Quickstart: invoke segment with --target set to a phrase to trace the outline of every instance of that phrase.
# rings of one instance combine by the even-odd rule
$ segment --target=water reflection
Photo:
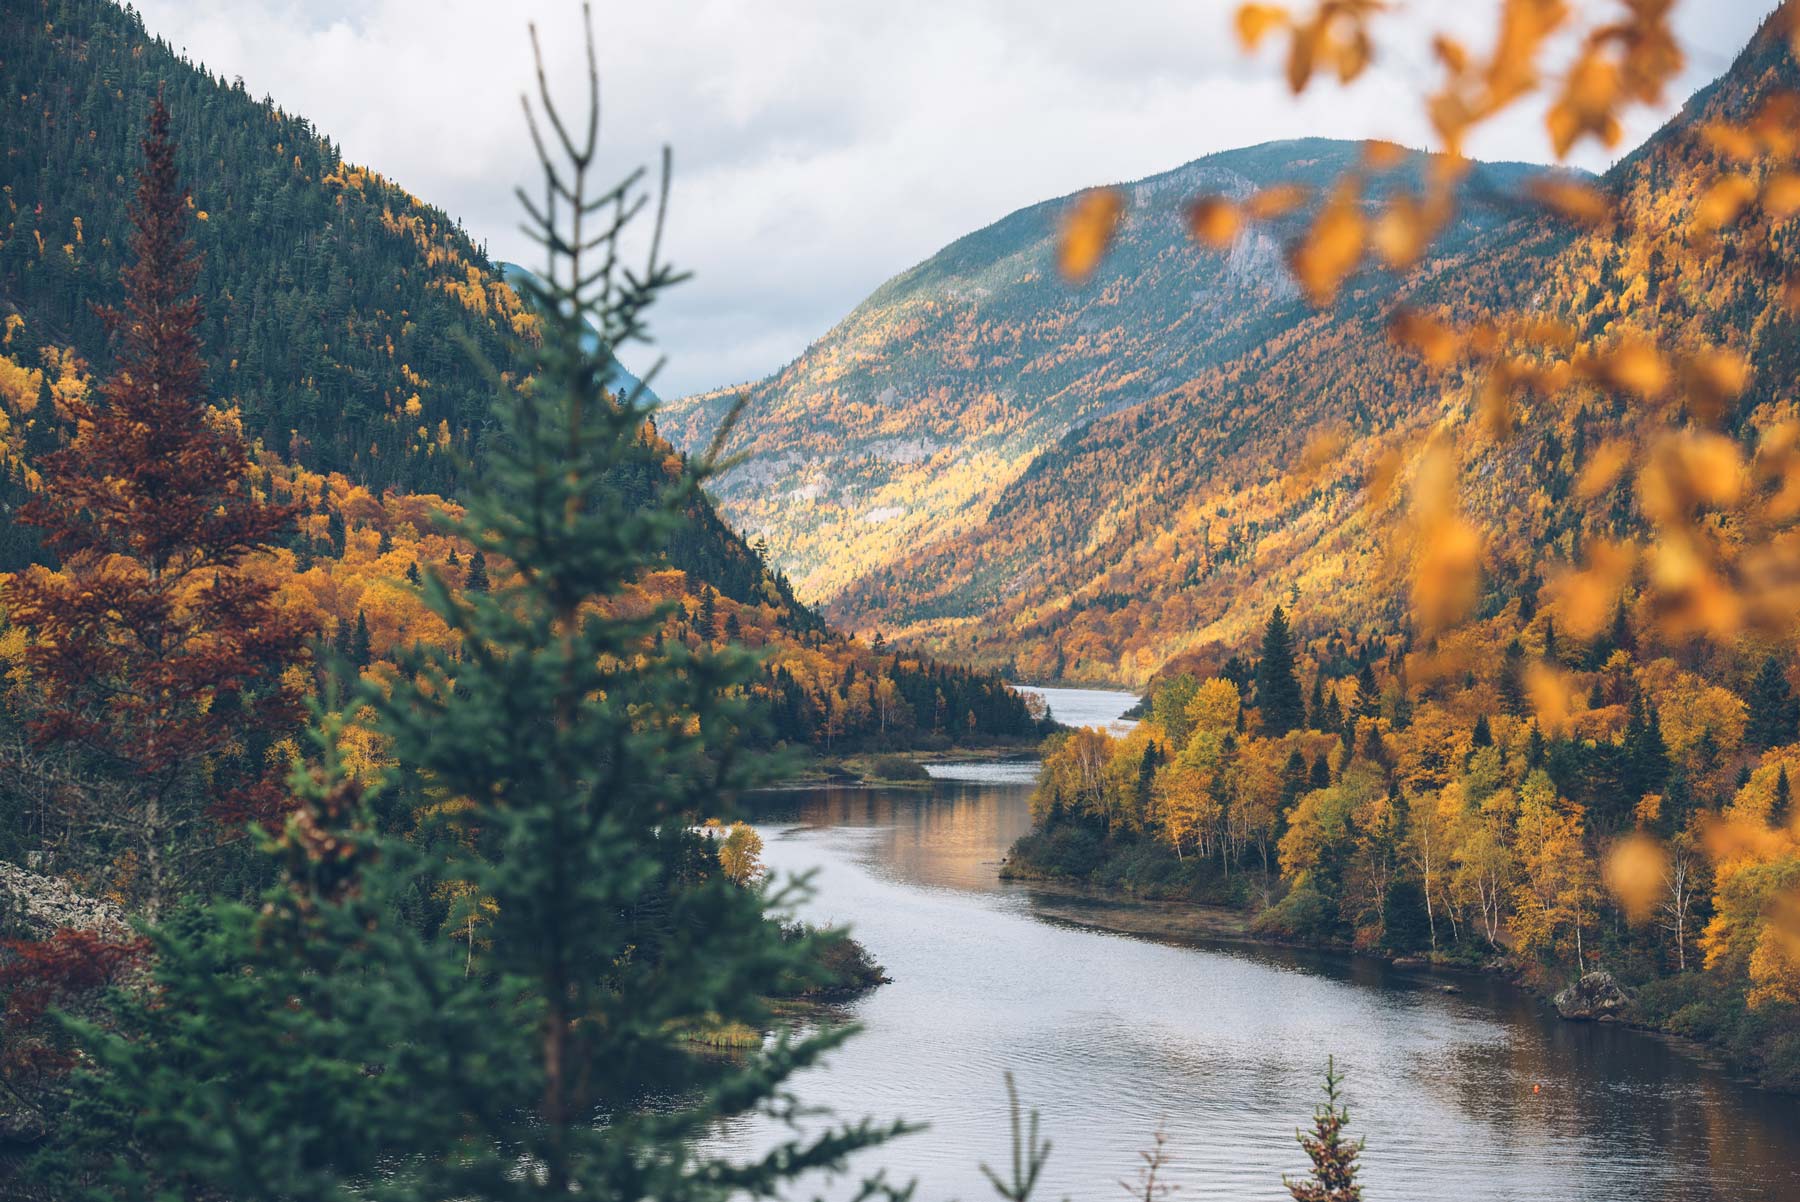
[[[1461,993],[1443,993],[1444,978],[1355,958],[1196,938],[1180,946],[1044,920],[1068,904],[996,879],[1002,853],[1028,825],[1028,783],[939,779],[929,790],[831,789],[764,795],[759,821],[775,871],[820,870],[808,917],[852,924],[895,981],[847,1009],[866,1030],[798,1084],[801,1097],[845,1114],[929,1120],[931,1129],[860,1162],[919,1179],[921,1200],[991,1197],[976,1167],[1006,1153],[1001,1073],[1011,1068],[1055,1143],[1042,1198],[1114,1196],[1159,1121],[1167,1123],[1184,1200],[1280,1198],[1279,1175],[1303,1167],[1291,1132],[1308,1114],[1327,1051],[1349,1072],[1355,1126],[1370,1141],[1364,1178],[1371,1200],[1768,1200],[1800,1198],[1800,1106],[1738,1086],[1654,1038],[1615,1027],[1561,1024],[1529,996],[1487,977],[1456,977]],[[740,1151],[767,1145],[774,1133],[746,1119],[732,1124],[720,1139]],[[829,1197],[849,1194],[843,1182],[817,1185]]]
[[[1120,717],[1125,711],[1135,705],[1138,699],[1133,695],[1107,690],[1041,688],[1014,684],[1014,690],[1027,695],[1037,695],[1045,700],[1051,717],[1067,726],[1078,727],[1097,727],[1121,734],[1136,725],[1135,721]]]

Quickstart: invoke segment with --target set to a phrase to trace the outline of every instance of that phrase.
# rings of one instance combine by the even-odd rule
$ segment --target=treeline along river
[[[894,980],[842,1009],[864,1031],[797,1084],[802,1099],[848,1116],[905,1117],[931,1126],[857,1163],[918,1181],[920,1202],[991,1198],[979,1163],[1004,1167],[1009,1150],[1002,1074],[1010,1069],[1055,1146],[1038,1197],[1044,1202],[1120,1197],[1159,1124],[1167,1129],[1176,1202],[1285,1198],[1279,1176],[1306,1166],[1292,1133],[1310,1114],[1327,1053],[1347,1072],[1353,1131],[1367,1137],[1364,1178],[1369,1202],[1497,1200],[1675,1202],[1772,1202],[1800,1198],[1800,1100],[1750,1089],[1652,1035],[1608,1025],[1563,1023],[1539,999],[1494,978],[1400,969],[1372,959],[1193,936],[1151,939],[1106,931],[1121,910],[999,880],[998,867],[1011,842],[1027,831],[1034,764],[936,768],[930,789],[825,788],[761,794],[755,811],[773,873],[817,872],[806,918],[851,926]],[[1053,711],[1066,721],[1103,724],[1133,702],[1129,695],[1046,691]],[[733,1122],[720,1140],[747,1153],[778,1136],[759,1119]],[[851,1182],[817,1183],[825,1197],[847,1197]]]

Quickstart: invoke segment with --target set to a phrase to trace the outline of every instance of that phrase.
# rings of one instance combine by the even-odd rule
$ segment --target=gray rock
[[[133,933],[123,910],[113,903],[83,895],[62,879],[29,871],[12,864],[0,862],[0,933],[16,938],[42,939],[65,927],[89,930],[120,939],[132,938]]]
[[[1607,971],[1588,972],[1554,996],[1554,1003],[1561,1017],[1573,1021],[1614,1021],[1627,1015],[1633,1004],[1632,996]]]

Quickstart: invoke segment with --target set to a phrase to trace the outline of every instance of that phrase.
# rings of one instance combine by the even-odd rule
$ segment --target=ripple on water
[[[927,764],[926,769],[932,779],[977,784],[1031,786],[1035,784],[1040,764],[1037,759],[955,763]]]

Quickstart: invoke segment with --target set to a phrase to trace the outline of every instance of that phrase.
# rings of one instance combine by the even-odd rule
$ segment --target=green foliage
[[[584,130],[569,131],[544,88],[544,199],[525,202],[550,263],[534,298],[547,328],[529,389],[497,381],[492,452],[457,531],[512,570],[488,592],[459,592],[428,575],[427,603],[463,637],[460,656],[425,646],[365,701],[412,786],[439,800],[414,843],[380,833],[370,817],[377,798],[345,776],[336,749],[343,718],[322,721],[322,767],[296,779],[302,805],[270,848],[282,860],[282,880],[258,909],[226,902],[157,932],[156,990],[123,1001],[114,1028],[82,1027],[92,1059],[46,1173],[104,1196],[258,1199],[655,1198],[671,1202],[764,1194],[902,1129],[867,1122],[794,1139],[749,1162],[704,1152],[696,1141],[723,1116],[751,1109],[792,1114],[784,1082],[851,1034],[852,1028],[780,1037],[721,1068],[688,1056],[684,1031],[767,1026],[764,997],[844,955],[813,937],[785,937],[768,916],[796,899],[728,881],[693,827],[764,770],[741,746],[754,661],[737,649],[700,652],[652,643],[662,615],[615,613],[608,604],[657,554],[695,500],[706,466],[671,471],[647,505],[613,487],[616,469],[639,458],[648,409],[642,396],[608,396],[611,348],[643,338],[645,310],[678,276],[661,261],[658,235],[641,270],[620,267],[617,239],[646,202],[635,175],[611,190],[593,189],[598,92]],[[461,946],[445,933],[406,920],[407,899],[449,890],[482,904],[484,939]],[[649,1090],[674,1100],[645,1109]]]
[[[1337,905],[1312,884],[1302,883],[1293,888],[1278,902],[1258,915],[1252,925],[1253,931],[1262,936],[1288,942],[1327,942],[1336,938],[1339,932]]]
[[[1257,670],[1256,705],[1261,714],[1263,732],[1271,736],[1278,736],[1301,727],[1305,721],[1305,709],[1296,672],[1293,642],[1285,612],[1276,605],[1265,627]]]
[[[1349,1120],[1349,1109],[1341,1100],[1342,1075],[1335,1071],[1335,1061],[1332,1057],[1327,1064],[1324,1082],[1325,1102],[1316,1107],[1312,1132],[1297,1132],[1296,1137],[1313,1163],[1308,1178],[1283,1180],[1295,1202],[1360,1202],[1363,1192],[1355,1180],[1359,1170],[1358,1158],[1364,1147],[1362,1139],[1350,1143],[1342,1133]]]
[[[1383,901],[1382,916],[1383,946],[1390,951],[1403,954],[1422,951],[1431,947],[1431,929],[1422,888],[1416,880],[1409,878],[1395,882],[1389,889]]]

